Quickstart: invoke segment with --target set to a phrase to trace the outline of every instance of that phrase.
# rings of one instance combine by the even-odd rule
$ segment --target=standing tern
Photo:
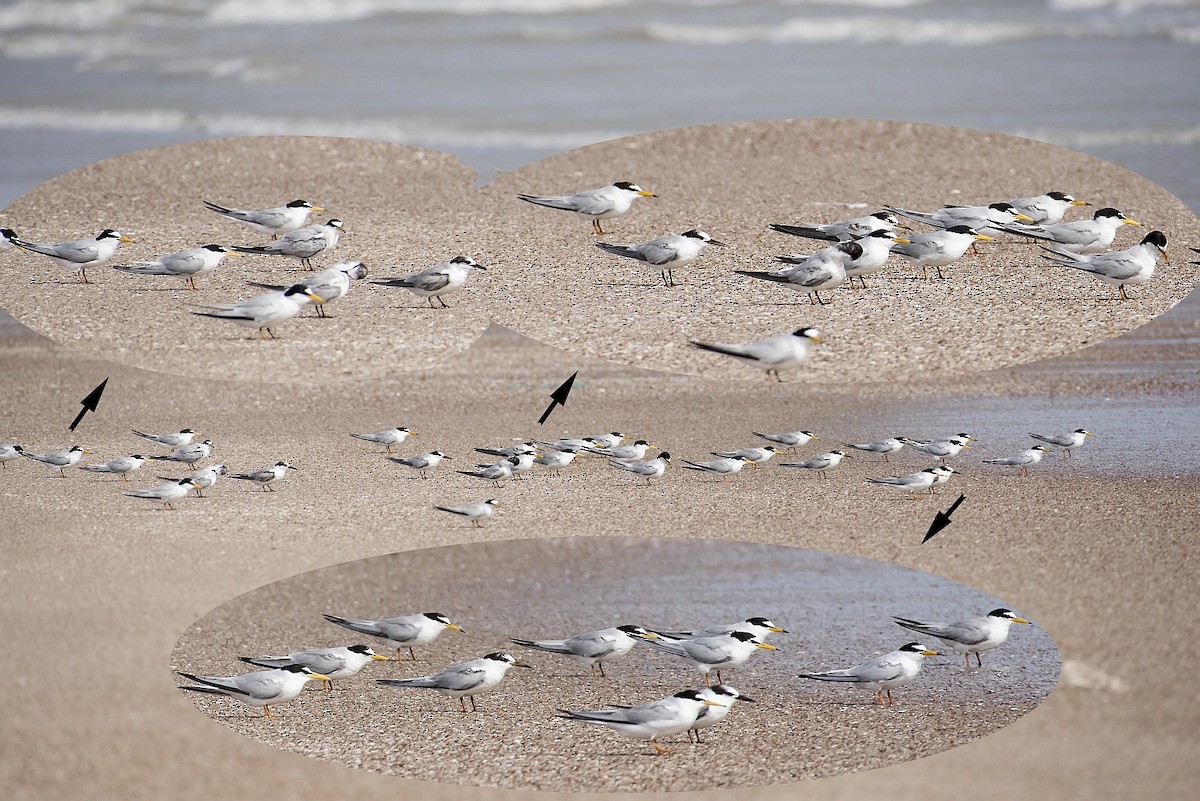
[[[693,263],[708,245],[725,247],[725,243],[714,239],[706,232],[698,229],[691,229],[681,234],[664,236],[642,244],[626,245],[597,242],[596,246],[606,252],[644,262],[658,269],[665,286],[676,286],[672,270]]]
[[[443,460],[448,460],[453,458],[438,450],[402,458],[388,456],[388,460],[418,472],[419,478],[428,478],[428,471],[435,469]]]
[[[407,648],[412,660],[416,661],[414,647],[430,643],[447,629],[462,632],[461,627],[451,621],[446,615],[438,612],[427,612],[378,620],[345,618],[327,614],[322,615],[327,621],[364,635],[375,637],[384,640],[386,644],[396,649],[396,661],[402,661],[402,651]]]
[[[226,256],[239,256],[242,255],[225,246],[213,244],[209,244],[201,247],[175,252],[150,261],[138,262],[134,264],[113,266],[116,270],[135,275],[162,276],[173,276],[185,279],[189,290],[196,290],[195,277],[215,271]]]
[[[405,277],[372,282],[379,285],[406,288],[419,297],[426,298],[431,308],[435,308],[433,301],[436,297],[442,308],[449,308],[442,296],[458,290],[465,284],[472,270],[484,270],[488,269],[470,257],[456,256],[449,261]]]
[[[65,468],[73,466],[78,463],[82,456],[91,452],[84,450],[81,446],[75,445],[66,450],[49,452],[41,454],[36,454],[24,449],[19,450],[20,455],[41,462],[59,470],[61,478],[65,478]]]
[[[893,244],[892,251],[908,259],[913,263],[922,267],[924,279],[929,280],[928,267],[935,267],[939,279],[945,277],[940,268],[955,262],[963,257],[974,241],[991,241],[993,238],[964,225],[955,225],[944,230],[927,232],[911,236],[907,244],[897,243]]]
[[[791,467],[817,471],[823,479],[827,477],[825,472],[835,469],[846,456],[845,452],[838,450],[833,450],[797,463],[783,463],[781,467]]]
[[[642,438],[635,441],[632,445],[624,446],[619,445],[605,448],[593,447],[583,447],[584,452],[606,456],[621,461],[644,460],[647,450],[657,447]]]
[[[456,471],[460,474],[492,481],[496,487],[500,487],[500,482],[513,476],[514,469],[519,463],[520,457],[509,457],[494,463],[485,465],[477,465],[477,469],[473,471]]]
[[[778,382],[782,382],[779,370],[800,366],[807,360],[812,345],[821,343],[821,328],[806,326],[792,332],[746,343],[706,343],[690,340],[691,345],[700,349],[730,356],[752,366],[765,370],[768,378],[773,375]]]
[[[326,310],[327,304],[348,294],[352,287],[354,281],[361,280],[369,274],[368,268],[360,261],[344,261],[339,262],[300,281],[299,285],[307,288],[313,293],[318,317],[326,318],[330,316]],[[288,286],[253,282],[248,282],[253,286],[279,291],[286,290]]]
[[[653,478],[659,478],[663,476],[672,456],[667,452],[662,452],[654,459],[638,462],[624,462],[612,460],[608,463],[615,467],[645,478],[648,486]]]
[[[884,486],[900,491],[909,493],[912,500],[918,500],[921,496],[917,496],[920,492],[931,489],[937,483],[939,478],[943,476],[947,478],[954,472],[951,468],[940,466],[905,475],[880,478],[867,478],[867,482]]]
[[[765,433],[754,431],[750,432],[754,435],[767,440],[781,444],[788,448],[794,453],[797,449],[813,439],[820,439],[810,431],[802,430],[798,431],[775,433]]]
[[[941,460],[941,464],[945,464],[945,460],[956,456],[964,449],[970,450],[971,446],[967,444],[967,440],[963,435],[943,440],[919,441],[901,437],[900,439],[904,444],[927,453]]]
[[[1030,432],[1029,436],[1040,441],[1064,449],[1064,458],[1070,458],[1072,449],[1081,447],[1085,442],[1087,437],[1091,437],[1095,435],[1084,429],[1080,428],[1068,433],[1056,435],[1045,435]]]
[[[479,453],[506,458],[526,454],[536,454],[538,451],[537,443],[531,440],[528,440],[517,444],[492,448],[481,447],[473,449]]]
[[[227,695],[251,706],[262,707],[266,718],[272,719],[269,707],[290,701],[298,697],[307,681],[313,679],[328,681],[329,677],[297,664],[290,664],[282,667],[230,677],[200,676],[180,671],[178,674],[202,686],[181,686],[180,689],[198,692]]]
[[[741,457],[748,463],[754,466],[764,463],[768,461],[780,451],[773,446],[766,446],[764,447],[756,447],[744,448],[733,451],[721,452],[709,452],[716,456],[726,458]]]
[[[766,642],[769,637],[778,633],[788,633],[787,630],[777,625],[768,618],[760,616],[755,616],[733,623],[715,625],[700,629],[692,630],[652,630],[655,634],[668,639],[681,640],[717,636],[738,631],[748,632],[762,642]]]
[[[658,739],[687,731],[694,725],[702,710],[711,707],[722,706],[721,702],[709,700],[697,690],[685,690],[674,695],[636,706],[587,711],[572,711],[560,709],[563,718],[606,726],[621,735],[634,739],[648,740],[659,756],[664,756],[670,753],[669,749],[659,744]]]
[[[1089,255],[1103,252],[1114,242],[1118,229],[1127,224],[1137,226],[1142,225],[1138,221],[1131,219],[1115,208],[1107,207],[1098,210],[1094,213],[1092,219],[1038,226],[1028,226],[1008,225],[1000,226],[1001,230],[1014,234],[1053,243],[1062,249],[1083,255]]]
[[[884,462],[888,461],[888,454],[902,450],[904,446],[903,438],[899,437],[893,437],[882,440],[864,443],[847,443],[844,447],[849,447],[854,449],[881,455]]]
[[[311,259],[338,245],[344,225],[341,220],[334,218],[325,223],[297,229],[286,234],[281,238],[271,242],[264,246],[233,246],[238,252],[251,254],[285,256],[299,259],[304,269],[313,270]]]
[[[636,184],[626,181],[621,181],[602,188],[583,190],[572,195],[554,196],[542,196],[523,194],[517,194],[518,198],[524,201],[549,208],[571,211],[583,218],[590,220],[596,235],[603,235],[600,220],[618,217],[628,212],[633,202],[640,197],[658,197],[653,193],[643,189]]]
[[[852,683],[874,691],[876,699],[881,706],[886,706],[894,703],[891,692],[892,688],[906,685],[912,682],[920,671],[925,657],[938,655],[937,651],[929,649],[917,642],[910,642],[896,650],[850,668],[814,673],[802,673],[797,677],[823,681]]]
[[[250,473],[233,475],[229,478],[240,480],[247,480],[259,485],[265,491],[274,491],[273,483],[284,480],[289,470],[298,470],[298,468],[285,461],[280,461],[275,464]]]
[[[192,312],[196,315],[231,320],[240,324],[257,327],[260,338],[277,338],[271,328],[277,324],[296,317],[307,303],[314,301],[321,303],[326,300],[302,284],[296,284],[282,291],[276,291],[233,304],[225,304],[213,307],[211,312]]]
[[[897,228],[907,229],[894,214],[888,211],[879,211],[866,216],[820,225],[800,225],[770,224],[770,228],[779,232],[800,237],[830,241],[848,241],[865,236],[876,230],[893,231]]]
[[[985,459],[982,463],[1004,466],[1013,466],[1020,467],[1019,475],[1024,476],[1028,475],[1028,466],[1039,463],[1045,453],[1049,452],[1049,448],[1042,445],[1036,445],[1031,448],[1005,457],[994,459]]]
[[[184,478],[177,481],[172,480],[156,487],[125,494],[128,496],[158,501],[162,503],[165,508],[174,509],[173,503],[186,497],[193,490],[194,484],[193,480],[189,478]]]
[[[416,436],[415,432],[406,427],[398,427],[382,431],[370,433],[350,433],[351,437],[361,440],[385,445],[386,453],[391,453],[393,446],[401,445],[409,436]]]
[[[0,444],[0,466],[7,470],[7,462],[20,459],[23,454],[23,448],[18,444],[13,444]]]
[[[211,456],[214,445],[213,441],[206,439],[199,443],[193,443],[178,448],[169,454],[162,456],[150,456],[146,458],[158,460],[184,462],[194,467],[195,463]]]
[[[547,448],[543,454],[534,458],[534,463],[544,467],[548,470],[556,472],[561,475],[561,470],[571,464],[578,454],[578,450]]]
[[[493,516],[497,507],[501,505],[498,499],[488,499],[483,501],[458,507],[442,506],[435,506],[436,509],[468,518],[477,527],[482,527],[481,521]]]
[[[82,283],[89,283],[86,274],[86,268],[99,266],[110,260],[115,254],[120,243],[132,243],[136,241],[113,229],[104,229],[92,239],[85,239],[53,244],[32,243],[15,236],[8,239],[11,243],[24,250],[47,256],[55,263],[78,275]]]
[[[861,254],[847,263],[845,269],[852,288],[854,278],[858,278],[864,289],[866,288],[865,276],[878,271],[885,265],[894,245],[899,244],[911,244],[911,240],[897,235],[895,232],[879,229],[854,241],[861,246]]]
[[[459,699],[463,714],[467,712],[465,699],[470,697],[472,712],[477,711],[474,696],[496,688],[511,667],[532,667],[506,652],[492,652],[478,659],[452,665],[438,673],[428,676],[404,680],[378,679],[378,683],[385,686],[409,688],[427,688],[436,690],[444,695]]]
[[[196,497],[204,497],[203,490],[211,488],[218,481],[219,477],[228,473],[226,466],[222,464],[216,464],[195,470],[185,477],[193,482],[193,491]],[[163,476],[158,476],[164,480],[176,480]]]
[[[279,207],[257,210],[247,210],[225,207],[206,201],[201,201],[207,209],[249,226],[255,230],[270,235],[274,240],[278,235],[299,229],[307,223],[309,215],[313,212],[320,212],[326,210],[305,200],[298,199]]]
[[[850,241],[837,244],[811,255],[797,254],[777,257],[777,260],[791,265],[786,268],[773,272],[734,270],[736,274],[781,284],[807,293],[810,303],[823,305],[827,302],[821,298],[819,292],[823,290],[830,290],[842,285],[848,280],[847,265],[864,254],[862,246],[856,242]]]
[[[1016,222],[1033,223],[1033,218],[1017,210],[1012,204],[1005,202],[997,202],[984,206],[947,206],[930,213],[926,213],[892,207],[884,207],[888,210],[926,224],[945,229],[949,229],[957,226],[965,226],[979,233],[995,233],[997,225],[1010,225]]]
[[[734,687],[724,684],[719,684],[697,691],[705,700],[713,703],[704,707],[688,732],[689,740],[694,736],[696,744],[701,743],[700,730],[720,723],[727,717],[735,703],[739,701],[755,703],[754,699],[744,695]]]
[[[746,457],[736,455],[731,457],[720,457],[716,459],[703,462],[694,462],[683,459],[683,466],[688,469],[711,473],[719,476],[723,482],[729,475],[737,474],[747,462]]]
[[[761,641],[755,634],[748,631],[736,630],[725,634],[682,640],[673,640],[662,638],[653,639],[643,638],[646,643],[652,647],[678,657],[691,661],[695,669],[703,674],[705,686],[710,686],[710,674],[716,671],[718,683],[722,681],[720,671],[732,669],[744,663],[759,649],[778,650],[775,646]]]
[[[924,622],[900,617],[893,617],[894,622],[907,629],[939,639],[964,656],[966,669],[970,670],[970,654],[975,653],[978,667],[982,667],[981,652],[999,647],[1007,641],[1011,623],[1030,624],[1030,620],[1017,616],[1013,611],[1003,608],[996,608],[984,616],[948,624]]]
[[[156,434],[144,432],[134,429],[130,429],[135,435],[147,440],[173,449],[191,445],[197,435],[202,434],[187,427],[177,432],[165,434]]]
[[[313,671],[314,677],[323,676],[325,690],[332,691],[332,681],[355,675],[373,661],[391,661],[390,657],[375,653],[372,649],[364,645],[353,645],[339,647],[317,648],[294,652],[283,657],[239,657],[240,661],[254,666],[272,669],[280,669],[290,665],[301,665]]]
[[[1041,225],[1055,224],[1061,221],[1067,210],[1073,206],[1086,206],[1091,205],[1085,201],[1077,199],[1066,193],[1058,191],[1052,191],[1042,195],[1009,200],[1008,204],[1017,211],[1029,217],[1034,224]]]
[[[598,668],[600,677],[606,677],[602,662],[618,658],[628,653],[639,640],[654,639],[658,636],[639,626],[633,625],[623,625],[615,627],[586,632],[561,640],[533,640],[510,638],[511,642],[520,646],[551,653],[565,655],[585,664],[589,667],[591,675],[595,676]]]
[[[125,482],[129,481],[128,474],[137,470],[145,463],[146,457],[139,455],[129,455],[131,456],[118,457],[101,464],[83,465],[80,469],[91,472],[101,472],[119,475]]]
[[[1147,234],[1139,244],[1124,250],[1088,255],[1080,255],[1063,248],[1046,249],[1052,254],[1043,256],[1056,264],[1085,272],[1107,283],[1117,286],[1121,300],[1130,300],[1124,288],[1128,285],[1136,286],[1147,283],[1153,275],[1160,254],[1169,265],[1170,261],[1166,253],[1167,241],[1163,232],[1155,230]]]

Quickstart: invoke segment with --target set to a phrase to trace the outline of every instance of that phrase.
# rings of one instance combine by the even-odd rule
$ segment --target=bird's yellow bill
[[[1031,621],[1023,618],[1015,617],[1010,620],[1016,623],[1031,624]]]
[[[993,237],[987,235],[981,234],[976,234],[974,239],[981,241],[993,241]]]
[[[657,197],[657,195],[649,191],[645,190],[641,190],[637,192],[638,195],[646,197]]]
[[[774,646],[767,643],[758,643],[757,646],[758,648],[770,650],[779,650]]]

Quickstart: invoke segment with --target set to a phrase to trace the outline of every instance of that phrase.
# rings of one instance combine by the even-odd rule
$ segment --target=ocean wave
[[[120,110],[88,110],[48,107],[0,106],[0,130],[66,130],[141,133],[192,133],[208,136],[298,135],[360,138],[402,143],[433,143],[445,147],[509,148],[566,150],[625,135],[628,131],[565,131],[555,132],[453,127],[425,120],[403,119],[357,120],[241,114],[199,114],[170,109]]]
[[[934,44],[972,46],[1054,37],[1065,32],[1039,24],[942,19],[934,20],[906,19],[888,16],[866,16],[862,17],[813,17],[796,18],[772,26],[749,26],[681,25],[653,24],[646,26],[644,35],[653,40],[678,44],[701,45],[720,45],[762,43],[784,44],[791,43],[823,44],[844,43],[891,43],[907,45],[923,45]]]
[[[1102,130],[1035,129],[1009,131],[1014,135],[1046,142],[1078,150],[1087,150],[1104,147],[1135,146],[1191,146],[1200,145],[1200,125],[1190,127],[1168,128],[1161,127]]]

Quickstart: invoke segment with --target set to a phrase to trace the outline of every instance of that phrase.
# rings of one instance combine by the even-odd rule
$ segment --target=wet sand
[[[914,502],[863,484],[863,479],[925,466],[914,455],[891,467],[856,458],[826,480],[769,465],[724,483],[674,469],[658,486],[644,488],[595,462],[560,480],[542,476],[498,489],[446,470],[426,480],[412,478],[345,432],[409,424],[421,434],[404,448],[439,448],[470,464],[472,447],[537,433],[583,435],[614,429],[645,436],[683,459],[750,443],[749,430],[812,428],[829,444],[891,434],[915,410],[941,410],[921,434],[970,430],[980,400],[1057,410],[1056,423],[1075,419],[1074,406],[1109,396],[1185,414],[1197,399],[1197,347],[1175,345],[1170,363],[1096,373],[1082,357],[960,379],[847,387],[724,383],[619,367],[500,334],[486,337],[441,370],[346,387],[299,387],[187,381],[87,358],[32,337],[5,340],[0,361],[10,391],[0,398],[5,437],[39,449],[81,442],[103,459],[145,446],[127,431],[197,427],[218,442],[218,457],[237,471],[288,458],[302,469],[272,494],[229,481],[171,513],[122,494],[121,482],[70,470],[65,480],[27,459],[0,471],[0,497],[10,534],[2,540],[9,645],[36,658],[10,665],[10,707],[3,726],[3,782],[12,797],[255,798],[320,794],[379,799],[413,792],[429,798],[511,798],[512,792],[402,779],[301,757],[254,742],[203,716],[175,687],[171,652],[178,638],[212,608],[264,584],[335,563],[435,545],[580,534],[717,538],[810,547],[891,562],[958,581],[1004,600],[1038,623],[1062,650],[1064,681],[1042,706],[998,733],[943,753],[880,770],[703,798],[962,798],[964,773],[976,798],[1048,797],[1089,799],[1149,792],[1158,798],[1189,798],[1195,784],[1196,714],[1185,683],[1164,678],[1163,667],[1195,657],[1196,625],[1179,611],[1196,608],[1195,532],[1200,529],[1200,481],[1171,463],[1156,473],[1114,475],[1104,431],[1069,461],[1049,457],[1029,478],[988,472],[979,463],[1049,422],[1039,415],[1005,430],[1011,439],[982,442],[936,502]],[[506,511],[481,530],[430,508],[485,497],[504,498]],[[569,402],[539,432],[536,422],[554,388],[575,369],[581,377]],[[102,405],[71,437],[66,431],[83,395],[105,377],[111,378]],[[945,509],[960,491],[968,496],[950,527],[925,546],[918,545],[936,509]],[[404,726],[382,709],[357,730],[364,739],[398,735]],[[422,744],[466,760],[488,740],[467,738]],[[724,750],[751,749],[731,721],[712,738]],[[1145,449],[1160,448],[1156,434],[1130,421],[1123,435]],[[822,759],[846,753],[849,727],[822,745]],[[1156,348],[1149,344],[1090,350],[1104,360]],[[839,703],[826,711],[872,721],[874,709]],[[278,736],[285,737],[304,711],[285,708]],[[399,603],[412,579],[398,570],[393,586]],[[775,730],[775,736],[805,737],[805,729]],[[155,483],[147,466],[133,486]],[[534,564],[530,575],[554,570],[555,564]]]
[[[362,641],[390,656],[391,646],[328,624],[321,614],[378,617],[438,609],[464,628],[465,636],[448,630],[432,644],[415,649],[419,662],[377,664],[327,694],[312,684],[296,705],[274,707],[281,726],[271,725],[225,699],[194,695],[196,706],[236,731],[279,748],[404,777],[521,789],[586,791],[604,785],[649,791],[731,788],[836,775],[940,751],[1009,724],[1041,702],[1058,681],[1059,657],[1046,631],[1018,625],[1007,648],[986,654],[984,667],[965,676],[961,658],[952,652],[930,659],[912,686],[896,689],[894,708],[878,709],[869,691],[796,679],[798,673],[846,667],[920,637],[891,624],[890,614],[926,616],[942,610],[992,610],[1007,603],[957,583],[890,565],[817,551],[714,540],[579,537],[498,542],[404,552],[315,571],[248,593],[206,615],[180,639],[172,659],[175,669],[206,675],[240,673],[249,668],[233,658]],[[561,720],[557,711],[641,703],[703,684],[689,663],[644,646],[606,664],[607,678],[588,679],[588,669],[575,660],[513,645],[508,638],[552,639],[628,622],[665,630],[736,621],[764,612],[789,631],[770,636],[779,651],[758,651],[746,664],[721,675],[749,698],[722,727],[709,729],[706,747],[684,747],[681,736],[669,739],[679,757],[657,766],[646,743],[622,739],[604,729]],[[418,677],[495,650],[509,650],[532,670],[511,669],[497,690],[477,696],[478,713],[464,717],[457,702],[430,691],[381,687],[373,679]],[[447,758],[457,749],[470,750],[470,759]],[[747,776],[746,761],[762,766]]]
[[[261,341],[255,329],[191,313],[261,293],[246,280],[285,286],[306,276],[293,259],[258,255],[229,260],[191,293],[177,278],[130,276],[103,266],[88,271],[95,285],[81,285],[71,273],[36,254],[4,253],[0,287],[8,310],[33,329],[91,355],[198,378],[313,382],[372,380],[441,364],[476,340],[490,320],[549,344],[628,365],[755,382],[758,370],[690,346],[687,342],[745,342],[815,324],[825,336],[806,368],[788,376],[801,381],[893,381],[995,368],[1078,350],[1138,327],[1175,304],[1197,284],[1196,268],[1180,257],[1127,301],[1119,301],[1116,289],[1089,276],[1042,264],[1037,245],[1008,236],[945,270],[949,280],[921,281],[919,270],[897,257],[862,290],[842,287],[829,293],[830,305],[813,307],[801,292],[736,275],[733,270],[774,270],[778,253],[815,251],[825,244],[770,232],[768,223],[825,222],[864,215],[886,204],[929,211],[948,201],[972,205],[1060,189],[1090,201],[1067,218],[1081,219],[1102,206],[1116,206],[1146,227],[1125,226],[1115,245],[1132,246],[1152,227],[1166,232],[1172,253],[1200,244],[1200,223],[1179,199],[1129,170],[1062,148],[1010,136],[939,126],[838,120],[756,122],[676,129],[607,142],[556,156],[507,174],[476,191],[474,173],[449,155],[397,145],[346,139],[263,137],[189,143],[120,156],[62,175],[20,198],[0,214],[0,223],[34,242],[56,242],[115,227],[139,241],[122,247],[111,264],[125,264],[208,243],[261,245],[267,237],[203,209],[200,200],[257,209],[302,197],[327,209],[311,219],[341,218],[348,230],[341,244],[317,263],[362,259],[373,274],[329,307],[334,319],[300,318],[277,326],[278,340]],[[641,200],[627,216],[608,222],[607,242],[640,242],[699,226],[726,243],[678,272],[679,287],[663,288],[656,269],[598,251],[590,226],[573,215],[518,202],[516,192],[567,193],[624,179],[638,180],[661,197]],[[453,308],[435,310],[407,291],[369,282],[414,273],[464,253],[490,267],[447,299]]]

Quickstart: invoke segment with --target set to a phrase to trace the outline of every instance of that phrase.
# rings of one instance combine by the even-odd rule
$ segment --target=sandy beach
[[[886,204],[928,212],[951,200],[972,206],[1063,189],[1091,203],[1067,219],[1085,219],[1098,208],[1114,206],[1143,225],[1123,227],[1115,247],[1135,245],[1149,229],[1163,230],[1175,254],[1200,242],[1200,226],[1187,206],[1152,182],[1117,166],[1053,145],[982,131],[905,123],[820,120],[740,123],[670,130],[615,140],[542,160],[474,190],[474,175],[452,156],[403,146],[349,139],[260,137],[190,143],[120,156],[68,173],[26,194],[0,214],[0,222],[34,243],[88,235],[108,226],[134,238],[110,264],[125,264],[204,244],[259,245],[266,237],[203,209],[201,199],[244,208],[264,208],[301,196],[327,209],[312,221],[337,217],[346,223],[345,241],[316,261],[362,260],[373,273],[343,300],[330,304],[330,321],[308,316],[278,325],[278,340],[261,342],[254,329],[192,314],[262,292],[245,281],[287,285],[306,276],[294,259],[256,255],[232,259],[188,292],[180,279],[125,275],[106,266],[90,269],[90,286],[40,255],[6,252],[0,282],[9,310],[26,325],[83,353],[197,378],[306,382],[370,380],[441,364],[476,340],[490,320],[557,347],[638,367],[749,381],[762,380],[757,370],[689,346],[689,340],[735,344],[818,325],[825,339],[805,369],[786,377],[806,381],[892,381],[1002,367],[1078,350],[1140,326],[1181,300],[1196,284],[1195,266],[1179,258],[1123,302],[1112,285],[1042,262],[1037,244],[1008,235],[944,270],[948,280],[921,281],[921,270],[897,256],[862,289],[840,288],[828,294],[829,305],[813,306],[800,291],[736,275],[734,270],[776,270],[775,254],[815,251],[828,244],[772,232],[768,223],[830,222],[866,214]],[[664,287],[656,269],[601,252],[586,220],[517,201],[517,192],[561,194],[614,182],[634,179],[661,197],[641,200],[629,215],[609,222],[605,242],[636,243],[698,227],[725,243],[678,271],[679,287]],[[369,282],[417,272],[457,255],[471,255],[488,267],[438,310],[406,291]]]
[[[1149,364],[1145,357],[1166,352],[1150,336],[1012,370],[899,385],[756,385],[706,380],[639,370],[579,357],[496,330],[439,370],[355,385],[291,386],[213,381],[205,385],[98,361],[30,336],[6,342],[0,363],[13,388],[1,401],[8,437],[42,450],[80,441],[100,459],[145,446],[127,431],[196,427],[218,442],[217,456],[237,472],[287,458],[302,469],[272,494],[229,481],[173,512],[125,495],[120,481],[70,470],[65,480],[27,459],[0,471],[0,491],[12,534],[3,541],[11,645],[38,656],[13,667],[11,711],[4,724],[4,783],[14,798],[123,796],[197,798],[329,793],[374,799],[412,791],[429,798],[509,798],[512,792],[401,779],[265,747],[200,714],[175,686],[173,652],[177,639],[213,608],[265,584],[337,563],[433,546],[539,537],[653,535],[794,545],[880,560],[945,577],[1002,599],[1035,621],[1062,651],[1064,679],[1044,704],[1006,729],[961,747],[889,768],[760,789],[721,792],[719,798],[859,798],[886,792],[901,798],[958,798],[966,770],[980,799],[1038,795],[1083,799],[1151,791],[1158,798],[1187,798],[1194,784],[1195,714],[1161,670],[1193,655],[1194,626],[1177,611],[1195,607],[1193,535],[1200,521],[1200,490],[1194,468],[1175,462],[1150,431],[1105,430],[1070,460],[1047,458],[1027,479],[980,464],[1044,425],[1074,427],[1077,413],[1108,397],[1133,409],[1187,415],[1196,397],[1196,345],[1172,346],[1171,361]],[[811,428],[831,444],[908,431],[918,435],[973,429],[981,444],[934,502],[913,502],[864,484],[862,479],[925,466],[910,454],[885,467],[869,457],[850,460],[827,480],[770,465],[723,482],[675,470],[650,489],[591,462],[562,480],[543,476],[498,488],[446,470],[424,480],[412,478],[346,432],[408,424],[420,433],[405,450],[439,448],[467,463],[473,447],[535,434],[550,391],[575,369],[581,373],[574,395],[542,428],[550,436],[617,430],[646,437],[683,459],[750,443],[749,430]],[[430,507],[500,496],[507,508],[481,530]],[[65,430],[83,394],[105,377],[111,379],[102,405],[71,437]],[[936,511],[962,492],[967,498],[950,527],[925,546],[919,544]],[[1194,322],[1155,322],[1164,341],[1194,341]],[[987,433],[975,425],[977,413],[1000,406],[1015,420]],[[1121,468],[1126,450],[1164,454],[1137,473]],[[362,737],[381,735],[397,725],[381,710]],[[712,740],[738,754],[733,725]],[[305,711],[284,708],[280,737]],[[158,472],[148,465],[131,486],[150,486]],[[396,575],[398,600],[410,582]],[[556,565],[533,563],[535,576]],[[594,790],[638,789],[636,783]]]

